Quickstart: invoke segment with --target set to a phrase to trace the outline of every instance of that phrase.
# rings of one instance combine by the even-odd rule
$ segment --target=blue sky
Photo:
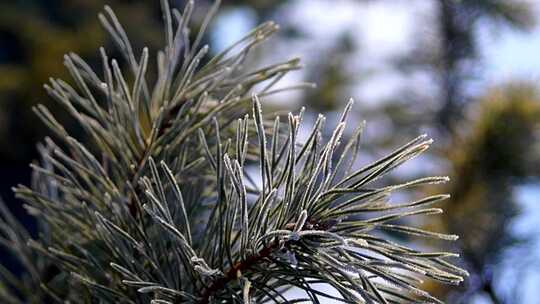
[[[317,44],[317,48],[331,47],[338,33],[345,31],[352,31],[360,45],[359,58],[362,62],[351,62],[358,74],[374,69],[377,73],[372,80],[359,86],[357,93],[366,96],[365,100],[376,100],[390,93],[387,86],[380,88],[381,79],[397,88],[407,85],[407,79],[396,74],[389,66],[388,60],[393,56],[406,53],[410,48],[414,35],[431,35],[429,26],[425,26],[425,21],[429,19],[432,1],[420,0],[400,1],[382,0],[363,3],[352,0],[297,0],[289,2],[276,14],[276,18],[300,27],[308,37],[299,43],[297,48],[286,48],[287,54],[278,53],[275,57],[284,57],[292,51],[295,55],[302,56],[308,65],[313,44]],[[540,24],[530,32],[520,32],[491,24],[485,24],[480,29],[480,47],[483,58],[481,65],[482,72],[478,84],[483,88],[493,86],[509,80],[520,79],[536,81],[540,78]],[[213,37],[214,45],[218,48],[222,48],[241,37],[255,25],[255,13],[248,8],[224,11],[214,25]],[[540,16],[540,2],[533,2]]]
[[[530,32],[523,32],[513,31],[506,28],[493,29],[485,27],[482,33],[482,51],[484,58],[484,75],[485,81],[490,84],[512,79],[520,78],[537,82],[540,76],[540,23]],[[540,1],[536,6],[537,15],[540,15]]]

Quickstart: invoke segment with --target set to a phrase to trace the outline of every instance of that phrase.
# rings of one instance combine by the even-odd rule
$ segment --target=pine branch
[[[241,273],[251,268],[263,260],[269,258],[270,255],[279,247],[279,243],[276,241],[271,244],[265,247],[259,252],[249,257],[245,260],[237,263],[234,265],[226,272],[224,276],[212,282],[211,285],[206,288],[202,294],[199,303],[204,304],[209,303],[211,297],[216,293],[224,289],[226,285],[241,277]]]
[[[48,137],[40,148],[42,161],[33,165],[34,178],[32,187],[18,186],[15,191],[29,212],[40,222],[44,233],[35,241],[16,224],[5,208],[1,209],[0,232],[4,246],[11,247],[31,274],[29,280],[18,282],[6,271],[0,270],[4,282],[0,286],[0,299],[9,303],[42,303],[46,298],[64,302],[135,303],[256,303],[277,302],[294,303],[307,298],[287,299],[281,293],[294,286],[303,291],[310,301],[317,303],[327,298],[349,303],[441,302],[417,287],[422,277],[457,285],[467,273],[447,261],[455,254],[443,252],[424,252],[384,239],[382,232],[389,230],[410,235],[449,240],[458,238],[404,225],[403,219],[411,216],[440,214],[442,210],[430,206],[445,199],[447,195],[436,195],[400,204],[391,204],[388,199],[393,193],[424,185],[448,181],[446,177],[429,177],[394,185],[378,186],[377,182],[395,168],[425,151],[432,142],[424,135],[412,140],[388,155],[359,169],[354,169],[363,126],[357,128],[352,138],[342,145],[352,101],[346,107],[329,139],[322,138],[325,117],[319,116],[305,142],[299,142],[298,135],[304,113],[288,114],[285,129],[277,116],[272,127],[263,114],[259,98],[282,91],[273,87],[287,73],[300,67],[297,59],[247,72],[243,64],[250,51],[278,29],[272,22],[261,25],[236,44],[207,60],[208,46],[199,47],[202,36],[219,3],[213,7],[192,44],[188,38],[188,24],[194,8],[193,1],[188,2],[182,15],[162,0],[166,45],[157,55],[157,73],[153,87],[146,78],[150,55],[146,48],[137,56],[115,14],[107,6],[100,19],[121,51],[132,77],[126,77],[115,59],[110,60],[101,48],[103,79],[75,54],[66,55],[65,63],[77,87],[53,78],[46,89],[79,123],[91,140],[84,144],[71,135],[44,106],[36,107],[35,112],[56,136],[58,143]],[[318,290],[314,287],[323,282],[339,292],[339,298]],[[251,101],[252,116],[245,112]]]

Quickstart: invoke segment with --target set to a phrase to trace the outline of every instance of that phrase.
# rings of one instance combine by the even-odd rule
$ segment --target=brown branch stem
[[[135,192],[133,195],[139,196],[141,191],[139,184],[137,182],[136,178],[138,174],[144,165],[149,153],[151,153],[152,141],[146,145],[144,150],[140,159],[138,160],[135,173],[131,176],[130,180]],[[171,126],[174,115],[171,115],[173,111],[177,112],[179,110],[179,106],[177,106],[167,112],[158,130],[158,137],[163,135],[166,130]],[[135,198],[130,196],[128,203],[128,208],[132,216],[135,217],[141,212],[140,206],[136,206]]]
[[[222,289],[228,284],[233,281],[239,278],[238,276],[240,272],[246,271],[272,254],[273,251],[279,247],[279,241],[274,241],[269,245],[265,247],[260,251],[256,254],[251,256],[244,260],[239,262],[234,265],[226,272],[224,276],[212,282],[208,288],[206,288],[202,294],[199,304],[209,304],[210,298],[217,292]]]

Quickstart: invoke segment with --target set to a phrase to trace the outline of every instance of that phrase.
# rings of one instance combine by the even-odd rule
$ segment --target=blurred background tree
[[[438,289],[439,295],[449,295],[452,303],[470,303],[475,295],[483,293],[488,296],[492,303],[521,303],[514,292],[508,292],[520,288],[521,282],[505,279],[497,268],[501,265],[504,259],[512,259],[503,262],[515,265],[525,265],[524,261],[529,259],[526,254],[510,257],[504,254],[509,248],[526,243],[526,239],[515,235],[512,231],[512,222],[519,213],[521,208],[516,200],[515,187],[526,182],[532,178],[537,178],[540,171],[540,156],[534,146],[538,141],[538,132],[540,125],[540,99],[536,88],[530,85],[521,83],[512,83],[491,90],[476,103],[474,114],[466,120],[467,129],[451,138],[451,147],[445,153],[451,165],[452,182],[445,190],[453,195],[448,205],[447,214],[438,221],[430,224],[440,230],[461,235],[460,241],[455,249],[460,251],[467,267],[472,274],[467,284],[460,293],[447,289]],[[502,282],[508,287],[503,291],[497,290],[497,284]]]
[[[520,303],[518,296],[512,296],[510,282],[502,283],[502,260],[508,258],[507,252],[526,244],[527,240],[513,235],[512,224],[519,217],[521,206],[514,192],[524,184],[538,184],[538,161],[539,99],[536,86],[514,82],[494,88],[477,86],[484,68],[481,47],[481,33],[507,30],[528,31],[534,29],[538,14],[531,0],[439,0],[406,2],[383,0],[235,0],[222,2],[225,6],[211,28],[210,38],[217,49],[256,23],[273,18],[282,26],[281,34],[271,42],[270,54],[259,55],[261,61],[296,53],[305,59],[306,69],[290,81],[315,81],[319,87],[310,91],[291,93],[274,102],[276,108],[296,108],[306,103],[320,111],[333,112],[349,96],[357,97],[359,111],[357,117],[368,121],[367,141],[383,150],[425,130],[438,140],[440,148],[402,174],[419,175],[434,167],[442,174],[450,174],[454,181],[448,190],[454,196],[445,206],[449,211],[443,221],[425,223],[464,236],[456,249],[463,254],[465,265],[473,275],[462,289],[434,289],[451,303],[473,303],[478,295],[487,295],[492,303]],[[70,51],[76,52],[93,64],[98,64],[96,48],[112,43],[106,40],[95,15],[107,4],[113,7],[129,33],[135,48],[140,48],[142,40],[151,43],[150,50],[162,40],[159,1],[115,0],[14,0],[0,2],[0,193],[20,217],[23,213],[13,199],[9,188],[18,183],[29,183],[28,163],[36,156],[34,143],[46,135],[30,109],[37,103],[51,103],[41,86],[48,76],[63,77],[62,55]],[[414,17],[413,32],[402,51],[385,45],[389,33],[406,36],[405,29],[391,23],[408,6],[421,8]],[[379,27],[359,28],[356,19],[375,18]],[[207,0],[198,0],[198,17],[212,3]],[[373,91],[383,91],[382,97],[373,99]],[[173,0],[172,5],[182,7],[185,1]],[[374,61],[373,54],[382,56]],[[248,62],[257,66],[262,62]],[[65,115],[62,123],[69,123]]]
[[[444,132],[452,132],[456,124],[462,119],[468,103],[476,101],[478,97],[471,94],[467,84],[478,77],[479,65],[482,59],[479,48],[479,27],[486,26],[491,26],[495,28],[507,27],[524,31],[532,29],[536,22],[536,18],[531,2],[516,0],[457,1],[449,0],[436,1],[435,12],[433,16],[436,31],[434,36],[420,36],[412,53],[401,60],[402,66],[405,70],[421,66],[433,72],[439,85],[439,99],[441,104],[434,115],[435,121]]]

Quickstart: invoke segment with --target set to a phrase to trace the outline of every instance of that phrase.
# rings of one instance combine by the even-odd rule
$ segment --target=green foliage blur
[[[157,44],[160,40],[159,3],[124,1],[75,1],[62,0],[58,1],[0,1],[0,159],[6,162],[26,162],[35,155],[35,143],[45,135],[41,124],[35,123],[36,119],[30,108],[38,103],[43,103],[59,111],[46,95],[42,87],[49,77],[60,78],[68,78],[63,65],[63,55],[69,52],[76,52],[93,64],[97,63],[98,47],[108,44],[100,24],[96,17],[105,4],[114,6],[119,15],[127,24],[128,32],[136,32],[137,40],[133,42],[136,47],[141,47],[143,41]],[[63,122],[70,123],[64,114]]]

